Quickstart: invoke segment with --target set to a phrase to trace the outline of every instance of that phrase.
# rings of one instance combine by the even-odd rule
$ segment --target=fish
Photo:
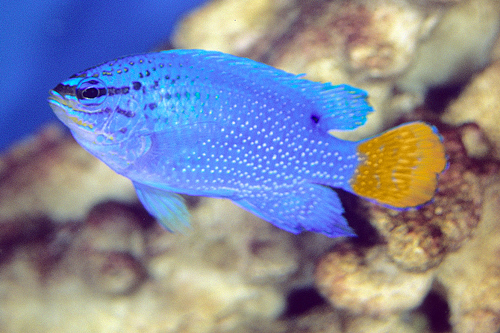
[[[56,116],[67,126],[78,143],[116,172],[131,180],[141,203],[168,231],[183,232],[190,228],[190,216],[182,195],[201,196],[228,199],[279,228],[295,234],[305,231],[317,232],[330,237],[356,236],[344,215],[344,209],[335,189],[340,189],[384,206],[397,209],[417,208],[432,200],[436,191],[438,177],[447,164],[442,138],[435,127],[421,121],[404,124],[373,137],[356,142],[343,140],[332,135],[331,131],[351,131],[365,124],[368,116],[373,110],[366,91],[346,84],[335,85],[307,80],[303,75],[295,75],[252,60],[214,51],[176,49],[119,58],[77,73],[50,90],[48,101]]]

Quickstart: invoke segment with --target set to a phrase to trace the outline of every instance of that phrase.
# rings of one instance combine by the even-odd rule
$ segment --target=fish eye
[[[80,103],[87,106],[97,106],[103,103],[107,96],[108,91],[105,83],[100,80],[96,78],[84,78],[78,85],[76,89],[76,95]]]

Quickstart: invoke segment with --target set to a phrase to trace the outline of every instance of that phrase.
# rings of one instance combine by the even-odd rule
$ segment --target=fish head
[[[122,66],[115,62],[113,67],[109,63],[92,68],[77,74],[59,84],[49,92],[48,102],[57,117],[69,128],[77,142],[87,150],[113,168],[117,172],[127,167],[147,152],[150,147],[150,130],[147,126],[145,116],[140,106],[140,92],[133,88]]]
[[[113,77],[100,74],[103,70],[91,69],[74,76],[59,84],[49,92],[48,102],[55,114],[71,131],[76,139],[81,143],[97,145],[115,145],[140,135],[140,125],[144,123],[143,114],[140,109],[138,97],[134,95],[135,91],[122,81]]]

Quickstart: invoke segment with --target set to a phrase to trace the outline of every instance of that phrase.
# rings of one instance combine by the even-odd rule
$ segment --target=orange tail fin
[[[423,204],[432,199],[436,190],[437,175],[445,169],[447,163],[443,145],[439,136],[434,128],[422,122],[415,122],[400,126],[375,137],[361,142],[356,150],[361,157],[361,161],[352,178],[350,184],[354,193],[382,204],[398,208],[404,208],[417,206]]]

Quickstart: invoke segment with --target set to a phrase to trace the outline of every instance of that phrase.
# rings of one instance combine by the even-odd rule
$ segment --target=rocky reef
[[[494,261],[498,248],[498,223],[493,215],[499,210],[497,190],[500,185],[498,175],[500,164],[496,161],[486,161],[479,163],[469,157],[461,141],[460,130],[443,128],[442,133],[449,157],[449,167],[439,180],[438,189],[434,201],[417,210],[399,212],[371,204],[364,204],[363,210],[378,233],[375,244],[365,245],[356,240],[349,240],[336,245],[319,262],[316,272],[316,284],[321,292],[335,308],[347,310],[352,316],[346,322],[355,326],[359,320],[369,326],[372,319],[377,325],[390,319],[403,323],[410,312],[425,302],[426,297],[435,294],[442,298],[449,308],[441,314],[445,320],[450,312],[449,323],[454,332],[496,332],[500,325],[497,301],[500,290],[493,281],[498,280],[498,266]],[[477,283],[483,298],[477,298],[476,290],[470,283]]]
[[[398,1],[376,0],[334,1],[314,0],[310,1],[222,0],[212,2],[197,11],[180,25],[174,40],[175,47],[211,49],[251,58],[296,74],[306,73],[308,79],[336,84],[347,83],[367,90],[376,111],[370,115],[368,123],[352,133],[340,133],[343,137],[356,139],[377,133],[393,124],[403,115],[410,113],[423,102],[429,87],[464,83],[477,71],[484,67],[493,57],[492,49],[499,31],[498,21],[500,16],[498,1],[491,0],[433,1]]]
[[[312,233],[294,235],[278,229],[225,200],[186,197],[192,217],[192,228],[185,234],[172,234],[162,229],[139,204],[129,181],[119,176],[84,151],[56,125],[45,128],[0,157],[0,332],[75,332],[426,332],[497,332],[500,327],[500,226],[497,216],[500,206],[500,148],[498,106],[500,4],[497,0],[347,1],[213,0],[187,17],[179,26],[173,40],[174,47],[219,50],[255,59],[294,73],[306,73],[309,80],[351,84],[367,90],[375,110],[366,125],[353,133],[331,133],[351,140],[365,137],[404,121],[423,120],[436,125],[443,138],[449,162],[447,170],[441,175],[434,201],[418,209],[394,211],[342,193],[347,219],[360,237],[332,239]]]
[[[192,214],[192,228],[187,234],[172,234],[161,228],[138,203],[130,183],[122,177],[113,173],[101,162],[88,154],[58,128],[51,126],[30,140],[14,148],[2,158],[3,169],[0,188],[2,207],[9,207],[0,223],[0,297],[2,304],[0,311],[0,330],[7,332],[51,332],[56,325],[61,332],[106,332],[116,330],[124,332],[191,332],[236,331],[257,322],[272,326],[272,321],[286,310],[288,293],[311,283],[316,254],[325,252],[335,241],[321,235],[310,234],[300,238],[280,230],[237,207],[227,200],[187,198]]]

